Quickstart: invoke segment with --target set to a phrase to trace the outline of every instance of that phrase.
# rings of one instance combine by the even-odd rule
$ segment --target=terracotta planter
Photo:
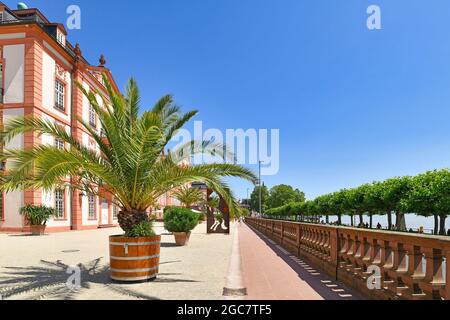
[[[141,282],[155,279],[159,271],[160,251],[161,236],[134,238],[129,238],[121,236],[110,236],[110,276],[112,280],[123,282]]]
[[[185,233],[187,232],[175,232],[173,233],[175,237],[175,241],[178,246],[186,246],[189,242],[190,237],[191,233],[192,232]]]
[[[32,235],[39,236],[41,236],[45,234],[46,225],[37,225],[33,226],[30,226],[30,228]]]

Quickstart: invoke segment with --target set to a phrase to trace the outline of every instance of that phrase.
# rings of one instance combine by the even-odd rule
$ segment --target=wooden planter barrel
[[[121,236],[110,236],[110,275],[112,280],[124,282],[136,282],[145,281],[156,278],[159,271],[160,249],[161,236],[146,237],[138,238],[129,238]]]

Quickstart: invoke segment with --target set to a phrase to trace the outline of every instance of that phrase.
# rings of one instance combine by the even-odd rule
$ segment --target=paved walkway
[[[162,235],[160,275],[154,282],[135,284],[119,284],[111,282],[109,278],[109,247],[108,236],[122,233],[120,229],[110,229],[50,234],[39,238],[21,234],[17,235],[0,234],[0,298],[15,300],[33,299],[56,300],[64,299],[85,300],[118,300],[141,299],[150,300],[154,299],[173,300],[210,300],[222,299],[223,289],[228,268],[231,249],[232,237],[224,235],[206,235],[206,224],[199,225],[193,233],[188,247],[175,247],[174,236],[167,233],[159,222],[156,226],[156,231]],[[68,266],[81,265],[81,290],[71,290],[65,285],[70,275],[66,273]]]
[[[291,254],[257,231],[252,229],[243,223],[238,227],[239,233],[242,266],[243,270],[244,283],[247,288],[248,293],[247,300],[353,300],[364,299],[359,294],[347,288],[342,284],[335,281],[330,277],[323,273],[310,267],[310,266]]]

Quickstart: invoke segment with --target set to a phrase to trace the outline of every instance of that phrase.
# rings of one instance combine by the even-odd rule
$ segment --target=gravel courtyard
[[[222,292],[227,274],[232,241],[232,236],[206,234],[206,224],[202,223],[194,230],[188,247],[175,247],[173,236],[168,234],[160,223],[155,226],[157,233],[162,234],[160,274],[156,281],[137,284],[116,284],[109,280],[109,253],[108,236],[121,233],[121,229],[102,229],[98,230],[51,234],[40,237],[35,237],[19,234],[0,234],[0,300],[47,299],[115,300],[142,299],[182,300],[191,299],[222,299]],[[79,265],[81,270],[81,289],[72,290],[65,284],[71,275],[66,273],[68,268]]]

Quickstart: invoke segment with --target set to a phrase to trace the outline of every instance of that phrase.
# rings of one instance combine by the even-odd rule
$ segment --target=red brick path
[[[248,292],[247,300],[343,300],[362,299],[362,297],[335,281],[325,274],[315,269],[299,259],[295,257],[262,235],[257,233],[244,224],[238,226],[241,257],[243,271],[244,283]]]

